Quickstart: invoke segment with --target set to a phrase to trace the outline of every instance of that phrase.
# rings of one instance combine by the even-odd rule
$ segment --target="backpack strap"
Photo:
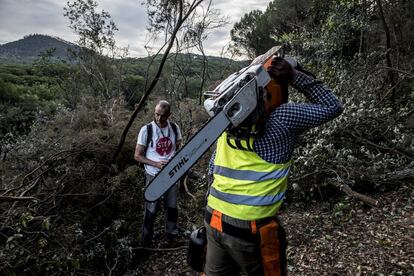
[[[178,132],[177,128],[179,127],[175,124],[176,123],[170,122],[171,127],[174,133],[176,142],[177,142]]]
[[[153,130],[152,123],[150,123],[146,125],[147,131],[146,149],[147,151],[150,145],[151,147],[153,143],[152,142]]]

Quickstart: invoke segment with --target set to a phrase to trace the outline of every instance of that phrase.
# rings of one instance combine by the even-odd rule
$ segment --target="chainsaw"
[[[248,66],[229,76],[212,91],[208,91],[203,94],[207,97],[204,103],[204,107],[211,117],[202,127],[175,155],[160,171],[149,184],[145,189],[144,196],[146,201],[152,202],[156,201],[161,197],[178,181],[182,178],[185,174],[201,157],[219,137],[226,130],[238,135],[251,131],[251,125],[259,122],[268,109],[274,108],[280,104],[280,97],[276,96],[272,97],[269,91],[275,91],[278,85],[275,80],[271,79],[266,69],[270,64],[273,56],[283,56],[282,47],[276,46],[257,58]]]

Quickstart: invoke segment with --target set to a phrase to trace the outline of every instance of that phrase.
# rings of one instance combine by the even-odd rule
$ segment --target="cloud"
[[[230,16],[233,21],[235,22],[239,20],[244,14],[256,9],[262,10],[263,11],[267,6],[269,2],[269,0],[245,0],[241,1],[237,0],[228,0],[226,1],[220,1],[214,2],[214,7],[219,9],[223,11],[226,15]]]
[[[129,47],[129,55],[135,57],[146,56],[146,52],[144,47],[146,40],[147,32],[146,28],[147,18],[146,8],[138,1],[122,1],[104,0],[99,2],[99,8],[109,12],[118,29],[115,35],[117,43],[122,47]]]
[[[47,0],[37,0],[39,1],[25,0],[16,1],[10,0],[1,0],[0,11],[0,24],[2,27],[0,30],[0,36],[5,43],[19,39],[28,34],[35,33],[48,34],[54,36],[58,36],[64,39],[73,41],[75,36],[71,34],[67,26],[68,25],[67,21],[63,16],[63,8],[66,1],[60,0],[53,1]]]
[[[68,19],[63,16],[63,9],[68,0],[0,0],[0,39],[0,43],[5,43],[20,39],[25,35],[35,33],[46,34],[59,37],[72,42],[77,40],[77,36],[68,28],[69,23]],[[98,10],[102,9],[110,13],[119,30],[115,35],[118,45],[124,47],[129,46],[129,52],[131,56],[146,56],[146,52],[144,46],[148,39],[149,35],[146,29],[147,19],[146,6],[141,4],[144,0],[124,0],[120,1],[108,0],[98,0]],[[230,21],[228,25],[211,33],[205,43],[205,48],[208,55],[219,55],[222,49],[230,40],[230,31],[236,21],[237,23],[243,15],[248,12],[255,9],[265,10],[270,0],[213,0],[212,7],[221,11],[221,14],[228,17]]]

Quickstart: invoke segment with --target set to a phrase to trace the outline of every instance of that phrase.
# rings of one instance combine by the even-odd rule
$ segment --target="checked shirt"
[[[295,77],[293,81],[292,86],[306,97],[309,102],[305,103],[286,103],[275,109],[266,120],[263,134],[255,139],[253,147],[254,151],[263,159],[268,162],[277,164],[286,162],[290,160],[292,156],[298,135],[309,129],[320,125],[338,116],[343,110],[342,105],[330,89],[323,85],[320,81],[316,80],[311,77],[299,72]],[[215,153],[210,160],[209,173],[210,175],[213,171]]]

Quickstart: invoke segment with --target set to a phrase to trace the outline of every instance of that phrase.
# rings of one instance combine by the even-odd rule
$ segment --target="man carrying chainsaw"
[[[264,126],[261,130],[256,131],[257,135],[240,137],[230,130],[223,133],[218,140],[215,154],[212,158],[212,165],[213,182],[209,192],[205,221],[207,232],[207,251],[205,269],[206,275],[238,275],[241,270],[250,275],[286,275],[286,234],[276,216],[284,198],[287,188],[287,180],[291,164],[295,144],[299,135],[309,129],[320,125],[340,115],[343,109],[340,103],[331,90],[323,85],[312,76],[299,71],[283,58],[274,57],[265,68],[274,82],[274,91],[263,90],[265,119],[251,127]],[[289,84],[305,96],[310,103],[288,103],[288,88]]]
[[[135,160],[143,164],[145,168],[146,186],[168,161],[174,156],[175,152],[179,149],[182,137],[179,127],[174,123],[167,121],[171,114],[170,109],[170,104],[166,101],[162,100],[156,105],[154,115],[154,121],[141,128],[138,137],[134,156]],[[171,238],[178,234],[178,228],[176,224],[178,216],[177,203],[178,187],[176,183],[168,191],[163,198],[164,207],[166,215],[166,222],[165,229],[167,237]],[[151,245],[153,233],[154,224],[160,201],[150,202],[145,201],[144,206],[144,221],[142,227],[142,232],[141,237],[143,246],[147,246]]]

